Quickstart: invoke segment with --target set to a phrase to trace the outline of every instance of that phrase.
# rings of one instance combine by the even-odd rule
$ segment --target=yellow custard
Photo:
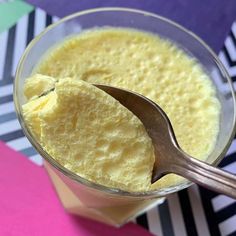
[[[35,70],[35,72],[56,78],[58,80],[69,77],[76,80],[83,80],[90,83],[100,83],[129,89],[139,93],[149,98],[159,104],[167,114],[172,124],[179,144],[184,151],[193,156],[202,160],[206,160],[214,147],[219,129],[220,104],[215,95],[215,89],[208,76],[197,62],[189,57],[186,53],[175,45],[168,41],[151,34],[135,30],[118,28],[104,28],[85,32],[66,40],[46,54]],[[166,176],[152,185],[146,185],[146,190],[174,185],[180,181],[180,177],[172,174]],[[110,185],[108,182],[102,184],[131,191],[138,191],[142,188],[124,187],[126,179],[120,175],[120,183]],[[61,163],[71,170],[77,165],[77,160],[70,160],[68,166],[66,161]],[[92,157],[95,150],[90,150]],[[32,118],[38,120],[37,114]],[[29,98],[33,96],[29,91]],[[119,166],[113,166],[116,168],[122,168]],[[78,171],[78,175],[84,175]],[[91,175],[88,179],[94,178]],[[36,131],[41,127],[36,127]],[[52,133],[49,138],[53,138]],[[89,164],[85,168],[90,168]],[[146,172],[149,176],[151,172]],[[96,182],[96,178],[91,179]],[[84,151],[86,149],[85,141]],[[62,144],[58,143],[57,147]],[[81,153],[83,149],[81,145]],[[46,142],[46,139],[41,141]]]
[[[46,151],[65,167],[85,178],[103,185],[130,191],[144,191],[151,187],[151,175],[155,159],[152,142],[140,120],[116,100],[103,91],[88,83],[78,80],[66,78],[55,83],[55,90],[42,97],[31,100],[23,106],[23,110],[26,122],[29,126]],[[35,75],[28,81],[27,85],[34,81]]]

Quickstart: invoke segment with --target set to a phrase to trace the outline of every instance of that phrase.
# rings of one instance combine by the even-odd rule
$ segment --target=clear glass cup
[[[224,156],[233,138],[235,131],[235,97],[231,80],[225,69],[213,51],[199,38],[191,32],[185,29],[181,26],[169,20],[152,13],[132,9],[120,8],[98,8],[79,12],[64,18],[46,29],[29,44],[21,59],[17,69],[14,85],[14,99],[17,115],[23,130],[30,142],[45,160],[45,166],[57,190],[59,196],[63,204],[68,211],[77,214],[114,225],[121,225],[154,205],[160,203],[167,194],[175,192],[185,188],[191,185],[190,181],[185,182],[165,188],[152,191],[137,193],[128,192],[103,186],[92,182],[81,177],[73,173],[55,161],[49,154],[45,152],[41,146],[29,130],[22,114],[22,105],[26,102],[23,92],[24,80],[31,75],[33,70],[47,50],[64,40],[67,37],[79,34],[84,30],[96,27],[112,26],[113,27],[127,27],[151,32],[168,39],[176,44],[192,57],[196,58],[201,64],[215,85],[217,91],[217,95],[222,107],[220,122],[220,130],[215,148],[207,160],[207,162],[213,165],[217,165]]]

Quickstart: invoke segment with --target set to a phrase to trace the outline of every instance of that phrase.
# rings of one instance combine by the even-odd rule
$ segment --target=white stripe
[[[232,28],[231,28],[235,38],[236,38],[236,21],[235,21],[232,26]]]
[[[236,91],[236,82],[233,83],[234,91]]]
[[[215,197],[212,200],[212,202],[213,208],[215,212],[219,211],[224,208],[230,205],[236,201],[236,200],[227,196],[223,195],[219,195]]]
[[[236,162],[234,162],[224,167],[223,169],[231,173],[236,174]]]
[[[58,21],[59,19],[60,21],[60,18],[56,16],[53,16],[52,19],[53,24],[54,23]]]
[[[16,70],[17,65],[24,51],[26,44],[27,26],[28,20],[28,16],[26,15],[22,17],[21,17],[17,24],[16,29],[15,45],[14,50],[13,58],[12,75],[14,75]]]
[[[42,32],[42,31],[45,27],[46,18],[46,14],[45,11],[41,10],[40,8],[36,8],[35,13],[35,21],[34,36],[36,36],[40,33]]]
[[[17,119],[13,119],[15,120],[11,120],[0,124],[0,135],[2,135],[15,131],[20,129],[21,127]]]
[[[196,185],[192,185],[188,190],[190,201],[193,213],[193,215],[197,230],[198,234],[199,235],[210,236],[210,234],[207,223],[204,211],[202,205],[201,199],[198,188]]]
[[[230,76],[236,76],[236,66],[231,66],[233,67],[229,67],[228,70],[227,70]]]
[[[42,158],[39,154],[35,154],[37,155],[34,155],[28,158],[32,161],[32,162],[40,166],[44,165],[43,164],[43,159]]]
[[[227,235],[234,232],[236,229],[236,223],[235,225],[236,219],[236,215],[233,216],[224,221],[219,224],[220,232],[221,230],[221,235]]]
[[[12,94],[13,94],[13,84],[7,84],[9,85],[1,86],[0,89],[0,97],[6,96]],[[1,52],[0,54],[1,56]]]
[[[229,35],[226,39],[225,44],[227,50],[231,59],[231,60],[235,61],[236,59],[236,47],[233,42],[230,36]]]
[[[14,111],[14,105],[13,101],[5,103],[1,105],[0,106],[0,115],[3,115]]]
[[[222,63],[224,65],[228,72],[229,66],[229,65],[225,55],[223,51],[221,51],[218,56]]]
[[[167,199],[168,199],[168,203],[170,212],[171,220],[173,225],[174,235],[178,235],[185,236],[187,235],[185,226],[181,209],[179,201],[178,196],[177,194],[172,194],[170,195],[169,195]]]
[[[228,150],[226,156],[228,155],[230,155],[235,152],[236,152],[236,139],[234,139],[231,144],[231,145]],[[228,157],[224,157],[226,158]]]
[[[158,236],[162,236],[163,235],[161,226],[160,222],[160,218],[159,211],[158,212],[157,207],[155,207],[153,208],[147,212],[147,216],[149,228],[149,231],[153,234]]]
[[[224,52],[221,51],[219,54],[219,57],[221,61],[225,67],[230,76],[236,76],[236,66],[231,66],[229,65],[225,55],[224,56]]]
[[[0,57],[0,80],[4,79],[3,78],[3,73],[5,62],[5,58],[7,46],[8,32],[7,30],[3,32],[0,35],[0,46],[1,50]]]
[[[31,147],[31,145],[27,138],[26,137],[23,137],[7,142],[7,145],[13,149],[17,151]]]

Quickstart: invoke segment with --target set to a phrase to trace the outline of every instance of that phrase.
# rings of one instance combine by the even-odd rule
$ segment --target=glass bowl
[[[31,143],[46,161],[46,166],[52,171],[60,178],[61,184],[66,183],[66,185],[79,199],[84,205],[94,208],[131,204],[145,200],[149,201],[147,205],[129,215],[126,219],[133,216],[151,204],[150,200],[165,196],[170,193],[176,192],[189,186],[192,182],[186,182],[166,188],[145,192],[133,193],[107,187],[89,181],[73,173],[58,163],[47,153],[43,149],[36,139],[32,135],[25,122],[22,112],[22,105],[26,102],[23,93],[24,80],[31,75],[35,66],[47,50],[64,40],[66,38],[78,34],[82,31],[96,27],[112,26],[113,27],[127,27],[154,33],[175,43],[188,54],[198,60],[213,82],[217,91],[217,96],[222,106],[220,121],[220,129],[215,148],[207,160],[207,162],[213,165],[217,165],[224,156],[233,138],[235,130],[235,97],[231,80],[224,67],[215,54],[201,39],[191,32],[179,25],[163,17],[151,13],[133,9],[119,8],[98,8],[79,12],[64,18],[44,30],[40,35],[33,39],[26,49],[21,59],[17,69],[14,85],[14,98],[15,106],[19,121],[25,134]],[[57,189],[60,194],[60,190]],[[119,224],[125,221],[123,220]]]

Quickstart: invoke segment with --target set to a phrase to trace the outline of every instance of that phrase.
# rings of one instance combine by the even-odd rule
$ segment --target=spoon
[[[236,198],[236,176],[192,157],[183,151],[178,144],[171,124],[165,112],[155,103],[149,99],[139,94],[126,90],[104,85],[94,85],[106,92],[117,100],[137,116],[142,122],[153,142],[155,155],[155,162],[152,177],[152,184],[166,174],[173,173],[183,176],[191,181],[210,189],[234,198]]]

